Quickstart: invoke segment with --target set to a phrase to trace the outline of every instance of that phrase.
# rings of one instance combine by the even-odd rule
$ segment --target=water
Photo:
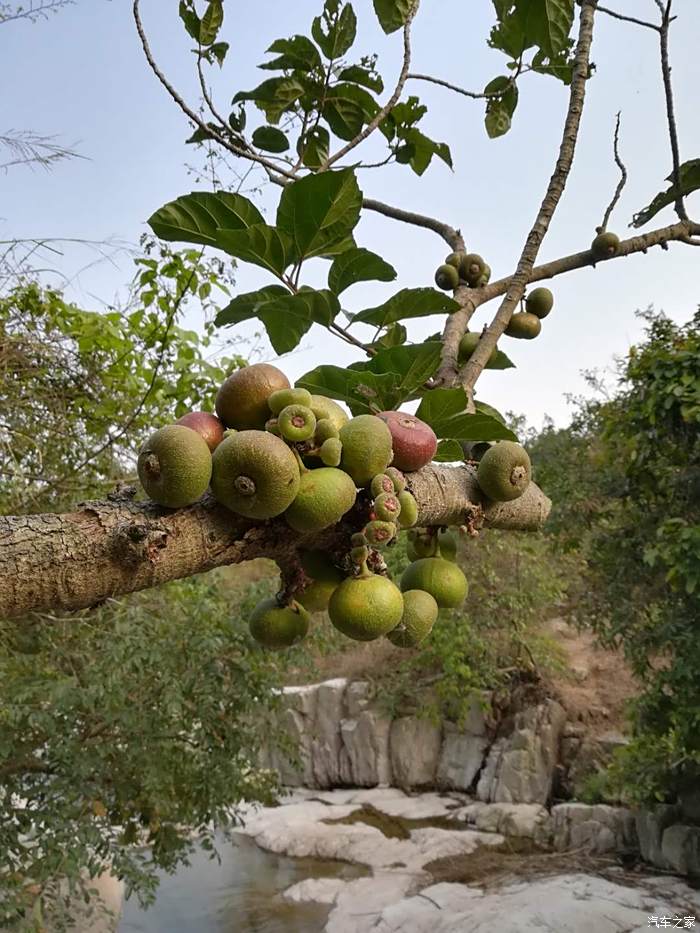
[[[162,874],[155,904],[144,911],[135,899],[126,901],[117,933],[322,933],[330,908],[323,905],[297,905],[284,903],[279,894],[291,885],[308,878],[332,877],[353,878],[366,874],[362,869],[344,863],[282,857],[263,851],[249,838],[237,834],[232,842],[219,835],[216,846],[222,862],[211,860],[208,853],[200,850],[193,854],[190,866],[183,867],[173,875]]]

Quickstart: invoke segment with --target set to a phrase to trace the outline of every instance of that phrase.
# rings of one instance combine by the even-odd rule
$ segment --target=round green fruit
[[[314,437],[315,442],[320,445],[329,439],[337,439],[339,435],[339,431],[335,424],[329,418],[322,418],[316,422]]]
[[[364,574],[360,576],[348,578],[339,585],[331,597],[328,610],[331,622],[339,631],[348,637],[360,641],[371,641],[389,633],[399,624],[403,614],[403,597],[397,586],[386,577],[370,574]]]
[[[521,445],[510,441],[501,441],[490,448],[479,462],[477,470],[477,481],[484,495],[495,501],[511,501],[520,497],[526,491],[531,479],[531,465],[529,456]]]
[[[518,312],[513,314],[510,321],[505,330],[505,334],[511,337],[522,339],[534,339],[540,334],[542,326],[539,318],[534,314],[527,312]]]
[[[381,473],[373,478],[370,485],[370,490],[374,498],[384,493],[394,493],[395,491],[394,483],[391,477],[385,473]]]
[[[477,254],[467,254],[462,257],[459,271],[460,277],[472,287],[476,286],[486,267],[486,265],[482,257]]]
[[[270,395],[268,399],[268,405],[273,415],[279,415],[282,410],[291,405],[301,405],[310,408],[312,397],[308,390],[301,388],[292,388],[288,389],[280,389]]]
[[[290,605],[281,607],[275,597],[271,597],[262,601],[254,608],[249,621],[249,627],[250,633],[255,640],[267,648],[278,649],[291,647],[304,639],[308,632],[310,620],[308,612],[299,602],[293,601]]]
[[[311,409],[302,405],[294,404],[286,407],[280,412],[277,419],[280,433],[283,438],[291,442],[302,442],[312,437],[316,427],[316,418]]]
[[[552,293],[548,288],[542,287],[538,287],[528,294],[525,303],[526,311],[536,316],[540,319],[545,318],[553,308],[554,298]]]
[[[437,535],[433,535],[427,529],[412,536],[407,546],[407,553],[410,560],[414,561],[418,559],[436,556],[455,562],[457,549],[457,541],[453,533],[449,531],[439,531]]]
[[[343,446],[341,468],[350,475],[358,487],[363,487],[369,484],[374,476],[385,471],[393,456],[392,443],[392,435],[388,427],[380,418],[369,414],[356,416],[340,428],[339,437]]]
[[[445,259],[445,264],[453,266],[455,269],[459,270],[462,259],[464,254],[459,252],[451,252]]]
[[[339,467],[342,457],[342,444],[338,438],[329,438],[323,442],[319,451],[319,456],[325,466],[332,467]]]
[[[447,290],[453,290],[459,286],[459,273],[456,267],[450,264],[444,264],[437,268],[435,275],[435,283],[440,289]]]
[[[303,473],[297,495],[285,513],[286,522],[295,530],[303,533],[320,531],[338,522],[347,511],[354,505],[357,493],[353,482],[346,472],[330,467],[324,467]]]
[[[433,596],[425,591],[417,589],[403,592],[404,610],[402,618],[398,626],[385,636],[395,645],[404,648],[414,648],[419,646],[430,633],[438,617],[439,607]]]
[[[365,544],[360,546],[356,546],[351,549],[350,554],[353,563],[360,566],[369,558],[370,550]]]
[[[468,591],[468,583],[460,568],[454,563],[440,557],[427,557],[415,561],[408,566],[401,577],[401,589],[405,592],[416,589],[422,590],[432,595],[440,608],[457,608],[463,603]]]
[[[212,456],[208,445],[201,435],[189,427],[182,425],[168,425],[155,432],[142,447],[138,457],[137,471],[141,483],[148,496],[158,504],[170,508],[179,508],[192,504],[200,498],[208,487],[212,471]]]
[[[242,430],[263,428],[270,415],[268,400],[273,393],[281,389],[290,389],[290,384],[285,374],[271,364],[259,363],[238,369],[224,381],[217,394],[215,406],[217,415],[226,427]]]
[[[300,483],[299,467],[294,453],[282,440],[269,432],[251,430],[237,432],[225,438],[215,451],[212,460],[211,488],[215,498],[229,509],[248,518],[261,520],[272,518],[281,514],[290,506],[299,491]]]
[[[409,528],[416,524],[418,517],[418,507],[415,499],[411,493],[406,490],[402,490],[397,496],[401,508],[398,523],[401,528]]]
[[[591,245],[591,251],[597,260],[603,260],[611,257],[616,254],[620,243],[620,238],[614,233],[605,231],[598,234],[594,239]]]
[[[461,364],[465,363],[473,354],[481,338],[481,334],[469,332],[466,332],[461,339],[458,350],[458,362]],[[495,363],[498,353],[498,349],[496,346],[490,355],[486,363],[486,368],[490,368]]]
[[[336,402],[331,399],[322,396],[312,395],[310,407],[319,422],[322,419],[327,419],[331,421],[339,431],[342,426],[350,420],[344,409]]]
[[[327,609],[331,597],[338,585],[338,581],[322,581],[312,580],[301,593],[297,595],[297,600],[304,608],[310,612],[321,612]]]

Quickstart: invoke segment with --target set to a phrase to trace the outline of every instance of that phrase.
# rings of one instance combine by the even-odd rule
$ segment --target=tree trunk
[[[289,567],[301,548],[320,548],[341,553],[348,550],[350,535],[364,526],[370,507],[365,493],[360,493],[355,508],[336,526],[321,533],[304,536],[290,529],[283,518],[256,524],[221,507],[207,496],[191,507],[172,511],[147,503],[133,501],[135,491],[129,487],[101,501],[82,502],[78,510],[70,513],[0,517],[0,618],[18,617],[33,611],[68,611],[95,606],[104,600],[249,559],[267,557]],[[549,514],[551,503],[534,483],[521,498],[509,503],[484,503],[472,466],[445,467],[433,464],[409,476],[409,486],[419,505],[418,525],[466,525],[472,530],[487,527],[526,531],[539,529]]]

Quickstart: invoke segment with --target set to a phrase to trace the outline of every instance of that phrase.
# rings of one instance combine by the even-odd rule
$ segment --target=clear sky
[[[135,245],[152,210],[195,187],[185,165],[199,157],[184,141],[190,131],[184,118],[148,70],[135,32],[128,0],[80,0],[47,22],[7,24],[0,29],[0,82],[4,90],[0,130],[32,129],[72,143],[85,158],[57,165],[51,173],[19,167],[0,177],[0,240],[20,237],[115,238]],[[437,160],[420,180],[403,166],[361,172],[360,183],[366,196],[436,216],[463,230],[469,248],[485,256],[496,279],[512,271],[553,169],[568,94],[563,84],[530,74],[521,81],[521,99],[510,134],[490,141],[483,130],[483,104],[415,80],[407,88],[429,106],[423,132],[452,146],[454,173]],[[666,253],[660,249],[569,274],[554,283],[555,307],[536,341],[501,340],[518,369],[482,375],[478,396],[504,410],[523,412],[537,426],[546,413],[563,425],[570,415],[565,395],[584,391],[581,370],[606,367],[642,333],[634,311],[652,305],[679,321],[688,320],[700,298],[696,284],[700,250],[673,244]],[[599,14],[593,51],[596,73],[590,82],[578,150],[568,189],[540,255],[541,262],[588,247],[618,179],[611,152],[615,113],[622,111],[621,151],[631,177],[609,227],[625,237],[630,217],[663,187],[670,168],[656,34]],[[476,91],[504,70],[505,57],[485,46],[493,15],[489,0],[424,0],[414,27],[413,68]],[[322,6],[321,0],[293,4],[263,0],[253,6],[225,1],[227,17],[221,37],[232,45],[224,70],[211,72],[217,99],[225,111],[232,95],[270,75],[257,69],[271,40],[304,31]],[[399,288],[426,286],[448,250],[436,235],[365,212],[355,235],[359,244],[381,253],[398,269],[397,283],[356,285],[346,293],[350,312],[378,304]],[[700,2],[675,0],[678,17],[670,43],[683,159],[700,155],[697,89],[700,85]],[[157,58],[183,95],[197,105],[193,59],[173,2],[142,0],[144,20]],[[94,308],[111,301],[132,275],[131,259],[118,252],[111,262],[94,263],[94,254],[69,248],[55,263],[71,278],[70,297]],[[370,0],[357,0],[359,39],[349,58],[377,51],[386,86],[391,87],[400,62],[401,36],[384,37],[373,17]],[[294,379],[323,361],[346,365],[358,357],[316,326],[280,365]],[[614,0],[618,11],[653,18],[657,10],[653,0]],[[262,270],[241,266],[236,285],[244,292],[268,283]],[[416,341],[436,331],[439,318],[428,318],[414,323],[410,333]],[[279,191],[269,189],[256,198],[263,211],[274,212]],[[308,284],[323,284],[326,265],[319,260],[309,269]],[[481,326],[498,305],[491,303],[481,308],[472,329]],[[653,221],[648,229],[674,219],[670,207]],[[700,210],[700,194],[689,205]]]

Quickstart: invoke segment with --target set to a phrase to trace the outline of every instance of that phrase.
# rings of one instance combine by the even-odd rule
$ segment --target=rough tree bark
[[[356,506],[343,522],[323,533],[305,536],[291,530],[282,519],[255,524],[225,509],[208,497],[188,508],[168,511],[149,503],[133,502],[133,490],[126,490],[106,500],[82,503],[77,511],[69,513],[0,517],[0,618],[19,617],[33,611],[70,611],[94,606],[107,599],[257,557],[275,558],[282,566],[291,564],[301,547],[348,551],[350,535],[367,521],[368,501],[361,493]],[[528,531],[539,529],[546,519],[552,503],[533,483],[522,497],[510,503],[485,503],[477,485],[473,465],[450,467],[433,464],[409,476],[409,486],[419,505],[419,525],[467,525],[471,530],[486,527]]]

